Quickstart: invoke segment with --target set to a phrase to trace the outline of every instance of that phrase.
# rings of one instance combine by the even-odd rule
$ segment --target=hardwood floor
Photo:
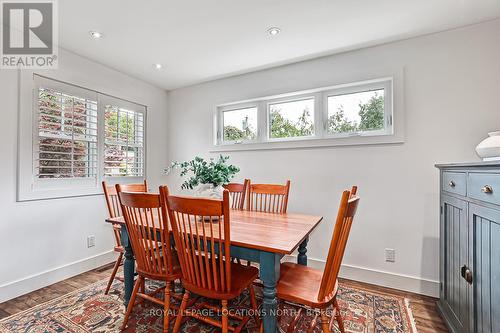
[[[41,303],[49,301],[70,292],[81,288],[91,283],[108,278],[110,276],[113,263],[85,273],[84,273],[30,293],[0,304],[0,319],[7,317],[30,308]],[[438,314],[434,298],[393,289],[368,284],[349,280],[341,279],[343,283],[381,293],[406,297],[410,300],[410,304],[416,324],[418,333],[427,333],[436,332],[440,333],[448,331],[444,323]]]

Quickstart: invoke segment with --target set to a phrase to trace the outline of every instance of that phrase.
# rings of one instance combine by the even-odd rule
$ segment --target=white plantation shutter
[[[81,94],[75,93],[67,93],[42,84],[38,87],[37,116],[37,139],[35,143],[35,177],[40,178],[97,178],[98,174],[98,115],[96,98],[87,98],[86,95],[93,94],[83,90]]]
[[[144,159],[145,107],[117,99],[107,97],[103,104],[104,110],[104,177],[144,177]]]
[[[18,197],[19,201],[98,194],[102,193],[100,181],[107,177],[117,177],[112,182],[140,182],[145,176],[146,107],[74,85],[47,78],[37,74],[31,74],[29,90],[24,87],[21,92],[22,100],[33,100],[33,104],[21,103],[20,124],[31,124],[21,128],[20,143]]]

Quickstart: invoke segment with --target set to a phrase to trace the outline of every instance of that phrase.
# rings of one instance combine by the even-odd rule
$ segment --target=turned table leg
[[[297,263],[301,265],[307,266],[307,254],[306,256],[307,251],[308,237],[306,237],[303,242],[299,245],[298,252],[299,252],[297,258]]]
[[[275,333],[277,330],[277,317],[278,303],[276,295],[276,284],[280,275],[280,256],[276,254],[268,252],[261,252],[260,257],[260,278],[263,284],[263,292],[262,319],[264,331],[266,333]]]
[[[123,247],[125,251],[124,256],[125,258],[123,267],[124,277],[124,303],[125,307],[127,307],[131,296],[134,285],[134,280],[135,260],[134,255],[127,231],[125,227],[121,227],[121,242]]]

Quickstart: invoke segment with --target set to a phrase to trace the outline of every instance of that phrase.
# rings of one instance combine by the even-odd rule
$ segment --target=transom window
[[[329,134],[346,133],[353,133],[375,131],[384,130],[385,116],[385,88],[373,90],[335,95],[327,96],[327,107],[328,117],[327,130]]]
[[[251,141],[257,139],[257,107],[245,107],[247,108],[234,109],[230,109],[222,112],[222,121],[223,125],[222,129],[223,135],[223,140],[226,142],[234,142]]]
[[[282,138],[305,137],[314,135],[314,98],[296,100],[272,103],[269,103],[268,108],[269,124],[268,128],[269,138],[273,139]]]
[[[361,82],[332,87],[315,89],[256,99],[248,101],[231,103],[219,106],[217,110],[216,124],[217,128],[215,141],[217,145],[269,143],[282,141],[319,140],[341,140],[354,136],[373,137],[382,135],[389,136],[393,134],[392,78],[388,78]]]

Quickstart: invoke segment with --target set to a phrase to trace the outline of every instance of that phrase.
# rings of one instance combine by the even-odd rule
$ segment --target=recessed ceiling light
[[[97,39],[99,39],[103,37],[103,34],[101,32],[95,31],[90,31],[89,34],[90,34],[92,38]]]
[[[281,29],[277,27],[272,27],[267,30],[267,31],[269,35],[274,36],[278,35],[281,31]]]
[[[154,64],[155,69],[159,70],[163,68],[163,65],[158,63],[156,64]]]

